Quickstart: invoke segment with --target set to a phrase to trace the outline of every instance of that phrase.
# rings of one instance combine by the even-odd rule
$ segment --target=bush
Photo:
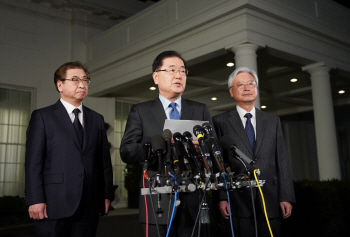
[[[25,204],[24,198],[22,198],[18,196],[3,196],[5,197],[0,197],[0,227],[6,227],[32,223],[32,221],[29,217],[26,205]]]
[[[311,181],[307,180],[294,182],[297,203],[294,207],[291,217],[283,221],[282,236],[286,237],[307,236],[330,237],[328,236],[346,237],[350,236],[350,205],[349,201],[350,195],[350,181],[348,180]]]
[[[125,170],[125,181],[124,185],[128,192],[128,208],[139,208],[139,204],[140,180],[142,173],[142,166],[138,164],[127,164]]]

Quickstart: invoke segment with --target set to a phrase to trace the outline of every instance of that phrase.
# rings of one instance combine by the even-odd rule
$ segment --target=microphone
[[[191,168],[189,163],[188,162],[188,155],[185,148],[183,143],[183,139],[181,133],[177,132],[173,134],[173,138],[175,142],[175,145],[182,158],[180,161],[180,165],[181,164],[187,169],[185,170],[191,171]]]
[[[157,184],[160,186],[161,184],[160,180],[160,176],[162,165],[162,156],[165,149],[166,151],[166,145],[163,137],[159,134],[156,134],[152,136],[151,140],[153,149],[157,156],[158,160],[158,169],[156,179]],[[163,212],[161,208],[161,196],[162,195],[158,194],[158,209],[156,213],[157,213],[159,217],[161,217]]]
[[[192,161],[193,164],[194,162],[194,165],[199,175],[200,175],[201,168],[201,164],[199,163],[199,159],[197,155],[197,152],[194,145],[192,141],[192,134],[190,132],[186,131],[183,134],[184,141],[188,144],[187,149]]]
[[[163,163],[162,160],[163,160],[162,157],[163,153],[166,149],[166,145],[164,140],[162,136],[163,135],[158,134],[156,134],[151,137],[152,147],[154,151],[155,152],[158,159],[158,170],[157,175],[158,177],[159,178],[161,172],[162,164]],[[158,178],[158,180],[160,184],[160,181]]]
[[[144,159],[143,170],[148,169],[148,163],[150,159],[151,153],[151,143],[149,142],[145,142],[143,147],[144,151]]]
[[[235,152],[237,156],[238,156],[243,160],[250,165],[255,169],[257,169],[257,166],[256,166],[254,161],[251,159],[234,145],[232,140],[230,136],[226,135],[225,135],[221,137],[220,142],[221,146],[226,149],[229,150],[231,150]]]
[[[178,158],[179,157],[177,149],[175,145],[173,144],[172,143],[170,148],[171,150],[172,159],[174,167],[174,170],[176,174],[181,174],[181,173],[183,169],[180,164]]]
[[[164,139],[166,143],[166,156],[165,154],[166,165],[167,171],[171,171],[170,170],[170,167],[172,162],[171,161],[171,144],[172,134],[170,130],[169,129],[165,129],[162,134],[162,136]],[[167,174],[168,172],[166,172],[166,173]]]
[[[212,126],[208,123],[203,123],[202,126],[206,134],[206,136],[211,147],[215,161],[220,172],[224,172],[224,168],[223,170],[224,164],[220,149],[218,145],[217,139],[212,135]]]
[[[211,170],[212,166],[212,163],[210,159],[210,154],[204,140],[204,135],[203,137],[204,132],[202,127],[198,125],[195,125],[193,128],[193,132],[196,136],[198,139],[198,140],[200,147],[201,154],[203,158],[203,162],[205,167],[207,171]]]

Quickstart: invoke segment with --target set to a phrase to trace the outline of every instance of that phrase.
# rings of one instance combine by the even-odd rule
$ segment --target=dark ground
[[[99,223],[97,233],[97,237],[112,237],[116,236],[127,237],[131,237],[142,236],[142,229],[141,225],[138,220],[138,214],[134,214],[130,215],[116,215],[106,216],[101,218]],[[34,225],[26,225],[28,226],[23,226],[5,229],[0,230],[0,237],[35,237],[34,232]]]

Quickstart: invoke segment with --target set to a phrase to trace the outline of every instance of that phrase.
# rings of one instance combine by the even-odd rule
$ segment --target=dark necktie
[[[255,151],[255,145],[256,147],[255,134],[254,129],[251,122],[252,115],[249,113],[247,113],[243,116],[247,118],[246,124],[245,127],[246,134],[247,134],[250,145],[254,155]]]
[[[73,112],[75,115],[74,122],[73,120],[73,125],[77,135],[78,139],[79,142],[81,147],[82,147],[83,143],[83,128],[79,120],[79,116],[78,115],[81,111],[77,108],[73,110]]]
[[[173,103],[169,103],[171,104],[168,106],[172,108],[170,112],[170,119],[176,120],[180,120],[180,116],[178,110],[176,108],[176,104],[175,102],[171,102]]]

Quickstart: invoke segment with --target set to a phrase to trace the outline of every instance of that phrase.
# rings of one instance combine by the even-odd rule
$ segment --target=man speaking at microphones
[[[154,61],[152,67],[152,76],[155,84],[158,85],[159,95],[156,99],[137,104],[132,107],[128,118],[120,148],[121,159],[128,164],[143,162],[143,145],[147,139],[156,134],[162,134],[165,120],[167,119],[212,121],[206,105],[198,102],[184,99],[182,95],[185,89],[188,72],[185,60],[176,51],[164,51],[157,56]],[[186,237],[191,235],[199,209],[200,195],[197,192],[193,193],[181,193],[180,197],[181,203],[177,208],[176,215],[173,222],[169,236],[173,237],[178,236]],[[148,215],[148,236],[158,236],[157,225],[158,227],[160,236],[166,236],[169,219],[169,208],[170,194],[161,194],[161,203],[156,195],[150,195],[147,197]],[[144,234],[146,237],[146,211],[144,197],[140,195],[140,220],[144,229]],[[156,208],[159,202],[161,211],[157,211],[156,216],[151,209],[152,205]],[[156,176],[157,170],[148,170],[147,173],[149,177]],[[193,236],[197,236],[196,231]],[[152,196],[152,204],[150,201]]]
[[[273,234],[273,236],[280,236],[281,219],[290,217],[292,210],[291,203],[295,203],[295,197],[292,179],[288,157],[279,117],[264,112],[254,107],[257,96],[258,77],[254,71],[245,67],[239,67],[229,77],[228,81],[229,93],[235,100],[238,105],[231,110],[213,117],[213,122],[218,139],[230,137],[233,144],[228,144],[228,148],[233,147],[248,156],[247,160],[251,159],[260,170],[261,174],[259,180],[267,180],[262,188],[263,195],[265,200],[267,213]],[[242,190],[233,190],[230,194],[231,208],[234,233],[234,237],[251,237],[256,235],[254,216],[254,205],[256,211],[257,227],[258,237],[271,236],[268,227],[263,210],[263,203],[258,190],[253,190],[253,203],[252,198],[251,189],[246,188]],[[216,192],[219,194],[218,201],[218,206],[221,214],[227,221],[229,218],[229,208],[226,193],[222,192]],[[235,159],[231,159],[231,168],[237,174],[244,173],[244,167],[240,161]],[[224,155],[228,160],[232,153],[231,149],[224,149]]]

